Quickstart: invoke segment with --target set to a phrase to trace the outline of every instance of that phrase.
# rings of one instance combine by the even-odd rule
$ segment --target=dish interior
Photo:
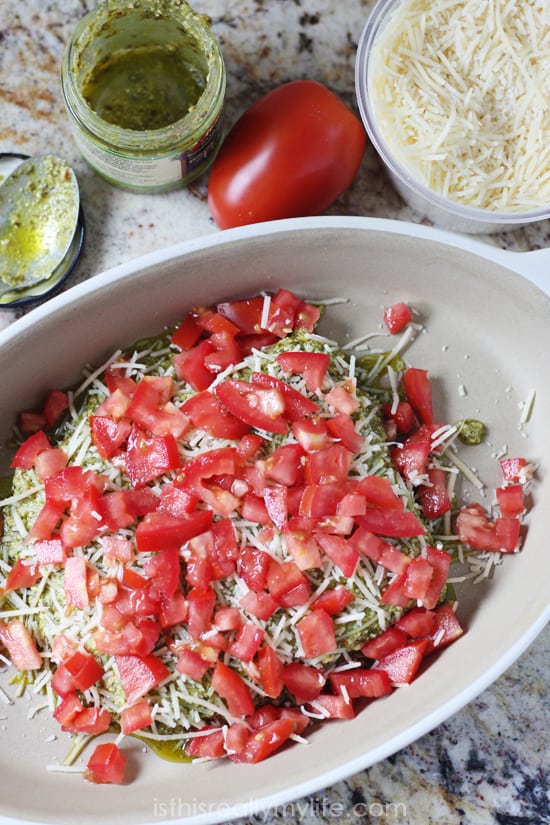
[[[321,331],[342,342],[381,328],[383,306],[407,300],[425,328],[405,356],[416,366],[428,369],[435,387],[435,407],[441,420],[480,417],[488,426],[488,440],[480,448],[464,448],[462,455],[488,484],[487,506],[501,477],[495,455],[502,450],[538,463],[537,479],[524,549],[498,567],[493,578],[484,584],[459,589],[459,616],[467,631],[462,639],[441,653],[409,688],[401,690],[365,709],[354,721],[327,723],[309,736],[309,746],[296,745],[256,766],[237,766],[225,761],[193,765],[168,763],[145,751],[138,740],[125,740],[131,787],[92,786],[77,775],[47,771],[45,767],[63,759],[70,743],[42,710],[29,719],[41,698],[22,698],[0,708],[2,732],[0,816],[60,825],[74,822],[73,791],[78,797],[78,818],[82,825],[135,825],[160,821],[221,822],[316,791],[393,753],[447,718],[494,680],[520,654],[548,617],[550,598],[544,513],[550,506],[548,475],[550,435],[550,386],[541,377],[536,352],[550,351],[550,300],[521,277],[485,259],[444,243],[364,226],[301,226],[297,224],[220,235],[202,244],[182,247],[101,275],[34,312],[0,339],[0,368],[3,378],[3,415],[0,422],[0,441],[7,438],[17,410],[38,404],[48,388],[71,385],[87,361],[99,366],[113,350],[153,333],[182,316],[190,307],[286,287],[309,299],[347,299],[328,306]],[[520,427],[521,406],[533,388],[537,399],[528,425]],[[5,673],[0,682],[8,695],[15,695]],[[395,342],[383,336],[373,346],[387,347]],[[9,454],[0,454],[5,467]]]

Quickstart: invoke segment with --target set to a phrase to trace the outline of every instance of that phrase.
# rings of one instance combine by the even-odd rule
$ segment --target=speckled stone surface
[[[248,823],[298,822],[307,825],[326,823],[403,825],[542,825],[550,822],[550,699],[548,686],[550,646],[550,631],[548,627],[521,659],[487,691],[444,724],[389,759],[314,796],[249,818]],[[60,92],[59,71],[64,46],[76,22],[95,4],[90,0],[0,0],[0,152],[56,153],[68,159],[78,175],[87,228],[85,250],[69,284],[74,284],[108,268],[171,244],[217,231],[205,203],[206,179],[201,179],[188,190],[153,196],[139,196],[112,188],[93,173],[80,158],[71,136]],[[209,13],[224,53],[228,74],[226,117],[229,126],[246,105],[276,84],[292,79],[310,77],[324,82],[354,106],[354,60],[356,45],[373,0],[210,0],[195,0],[195,9]],[[368,148],[355,185],[330,209],[331,214],[366,215],[413,221],[422,220],[394,192],[373,149]],[[518,251],[546,247],[550,242],[550,224],[546,222],[522,230],[487,238],[487,242]],[[0,330],[14,320],[18,312],[0,308]]]

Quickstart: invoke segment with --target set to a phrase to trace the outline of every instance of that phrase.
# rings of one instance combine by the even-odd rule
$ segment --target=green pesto
[[[485,437],[486,431],[486,427],[484,423],[478,420],[468,418],[458,422],[460,440],[465,444],[471,446],[475,446],[481,444]]]
[[[107,56],[93,68],[83,84],[82,93],[89,106],[104,120],[120,128],[137,131],[149,131],[163,128],[183,118],[197,103],[204,91],[207,79],[203,68],[198,65],[195,51],[185,46],[161,45],[152,44],[131,49],[121,50]]]

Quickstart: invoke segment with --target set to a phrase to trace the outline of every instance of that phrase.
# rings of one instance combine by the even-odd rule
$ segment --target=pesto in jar
[[[206,84],[205,73],[193,62],[192,57],[184,47],[150,45],[111,53],[92,70],[83,86],[82,93],[90,107],[104,120],[121,128],[139,131],[146,131],[160,129],[183,118],[197,103],[204,91]]]

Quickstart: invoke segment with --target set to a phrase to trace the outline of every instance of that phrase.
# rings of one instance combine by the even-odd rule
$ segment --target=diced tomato
[[[393,684],[408,684],[415,678],[423,658],[428,649],[430,643],[425,639],[412,641],[388,654],[383,658],[377,662],[376,669],[386,672]]]
[[[318,393],[321,391],[330,362],[330,357],[327,353],[314,352],[291,351],[278,354],[276,359],[284,372],[292,374],[300,373],[304,377],[307,390],[311,393]]]
[[[94,783],[101,784],[123,784],[124,778],[126,759],[115,743],[102,743],[96,746],[87,764],[84,776],[88,780]]]
[[[216,396],[208,390],[204,390],[190,397],[180,409],[188,416],[195,427],[208,432],[215,437],[233,440],[240,439],[248,433],[249,426],[224,408]]]
[[[256,617],[262,620],[267,621],[279,607],[278,603],[269,593],[263,592],[255,592],[250,590],[241,597],[239,603],[243,610]]]
[[[286,687],[294,697],[298,705],[307,702],[314,701],[320,694],[325,684],[326,678],[322,670],[316,667],[296,661],[284,666],[283,680]]]
[[[408,596],[421,602],[426,598],[434,572],[432,566],[426,558],[420,556],[411,560],[407,567],[403,591]]]
[[[108,459],[112,457],[126,441],[131,431],[131,423],[123,419],[118,421],[108,416],[93,415],[89,418],[92,441],[99,453],[103,458]]]
[[[200,681],[211,667],[212,663],[202,658],[198,652],[188,648],[179,651],[176,667],[178,672],[188,676],[197,681]]]
[[[268,458],[262,461],[257,462],[257,467],[265,477],[285,486],[289,487],[302,482],[304,472],[302,462],[305,452],[300,444],[286,444],[276,448]]]
[[[222,372],[232,365],[239,363],[242,359],[242,353],[239,342],[235,339],[234,334],[227,332],[213,333],[208,340],[213,347],[213,351],[205,355],[204,364],[208,370],[215,374]]]
[[[507,482],[522,482],[525,469],[527,465],[526,459],[522,457],[507,457],[499,460],[500,465],[504,480]]]
[[[432,568],[432,577],[428,588],[422,600],[423,607],[430,609],[434,608],[437,604],[441,596],[442,591],[445,586],[448,576],[450,564],[450,555],[443,550],[429,545],[426,549],[426,558]]]
[[[321,708],[323,712],[323,718],[330,719],[353,719],[355,716],[354,704],[343,696],[331,694],[321,693],[311,704],[311,710],[314,712]]]
[[[267,573],[271,561],[271,557],[263,551],[253,546],[249,546],[244,548],[240,555],[238,566],[238,571],[240,576],[248,587],[252,590],[258,592],[262,591],[266,587],[267,581]]]
[[[324,397],[326,402],[337,411],[335,412],[351,415],[359,409],[360,404],[354,393],[354,389],[345,384],[336,384],[330,391],[326,393]]]
[[[400,630],[413,639],[430,635],[434,629],[436,624],[436,613],[430,609],[416,607],[406,613],[397,620],[395,627]]]
[[[212,510],[196,510],[195,512],[177,517],[166,513],[158,512],[148,513],[138,525],[136,532],[136,547],[139,552],[146,552],[165,549],[178,548],[190,539],[209,529],[212,522]]]
[[[214,373],[209,370],[205,363],[205,357],[213,352],[214,348],[211,342],[207,339],[200,342],[186,351],[173,355],[173,362],[177,378],[186,382],[196,391],[200,391],[208,389],[214,378]]]
[[[215,389],[217,396],[222,403],[233,415],[250,426],[270,432],[283,434],[287,432],[288,426],[285,416],[285,399],[278,388],[265,388],[247,381],[233,380],[226,380],[217,385]]]
[[[410,605],[411,599],[405,592],[404,588],[407,574],[405,569],[403,572],[396,574],[382,594],[380,600],[382,604],[387,604],[399,607],[408,608]]]
[[[39,430],[28,437],[18,448],[10,464],[10,468],[15,469],[31,469],[34,465],[37,456],[42,452],[51,448],[50,442],[47,436],[42,430]]]
[[[144,696],[154,687],[159,684],[170,675],[170,671],[158,657],[153,654],[143,656],[135,655],[115,655],[115,662],[126,699],[130,705]]]
[[[253,733],[248,739],[244,747],[240,750],[230,755],[232,762],[254,764],[263,760],[268,757],[285,743],[294,732],[294,726],[291,719],[280,718],[266,725]]]
[[[434,423],[434,418],[432,392],[432,386],[426,370],[410,367],[402,374],[402,383],[408,399],[416,415],[422,423],[429,425]]]
[[[328,431],[332,437],[339,440],[342,445],[352,453],[356,454],[360,452],[363,446],[364,438],[356,429],[352,418],[348,414],[340,413],[327,420]]]
[[[137,730],[141,730],[149,726],[152,722],[152,713],[150,705],[146,699],[142,699],[129,706],[122,709],[120,719],[121,732],[125,735],[129,735]]]
[[[318,404],[304,394],[292,387],[284,381],[268,374],[260,372],[254,372],[251,376],[251,382],[256,386],[268,389],[278,390],[283,397],[285,406],[285,418],[292,422],[297,421],[307,416],[316,414],[319,410]]]
[[[497,500],[502,516],[507,517],[516,517],[521,515],[524,510],[524,497],[522,484],[510,484],[496,489],[496,494]]]
[[[410,403],[406,401],[399,401],[394,409],[393,403],[389,403],[383,406],[383,413],[386,419],[394,422],[396,427],[396,432],[400,434],[409,434],[417,425],[416,418],[412,407]]]
[[[243,498],[241,508],[241,515],[245,520],[260,524],[267,525],[272,523],[266,508],[264,500],[258,496],[248,492]]]
[[[320,608],[332,615],[339,613],[349,604],[355,599],[354,594],[343,585],[336,585],[334,588],[328,589],[318,596],[312,604],[312,609]]]
[[[356,569],[359,559],[359,552],[345,537],[319,533],[315,537],[322,550],[341,571],[346,578],[352,577]]]
[[[7,622],[0,621],[0,641],[7,650],[11,661],[14,667],[21,671],[34,670],[42,668],[42,659],[33,638],[28,630],[22,622],[18,619],[12,619]]]
[[[4,594],[10,591],[24,588],[31,587],[38,581],[42,574],[39,568],[40,560],[37,556],[37,562],[32,561],[20,558],[16,561],[7,575],[4,587],[0,588],[0,592]],[[36,553],[36,546],[37,542],[34,547]]]
[[[224,730],[218,727],[209,728],[208,727],[201,729],[205,731],[204,735],[198,736],[194,736],[188,740],[185,751],[187,755],[193,758],[218,758],[226,756]]]
[[[176,441],[172,435],[149,437],[134,425],[129,436],[126,454],[126,471],[133,487],[138,488],[145,486],[148,482],[169,471],[181,467],[181,462]]]
[[[408,556],[396,546],[384,541],[373,533],[361,526],[354,534],[350,541],[358,551],[386,569],[399,574],[405,571],[410,561]]]
[[[76,733],[87,734],[95,736],[105,732],[109,729],[111,722],[111,715],[107,709],[98,707],[84,707],[82,711],[76,715],[69,730]]]
[[[292,433],[305,452],[311,453],[316,450],[321,450],[331,446],[332,441],[329,435],[326,420],[319,417],[315,416],[310,418],[300,418],[292,423]]]
[[[59,723],[63,730],[70,730],[77,715],[83,710],[84,706],[76,693],[73,692],[66,695],[56,707],[53,713],[53,718]]]
[[[82,691],[86,690],[100,680],[104,672],[103,668],[91,653],[76,650],[65,659],[63,664],[72,677],[74,689]]]
[[[113,394],[118,390],[128,398],[132,397],[136,389],[136,382],[130,376],[125,374],[127,367],[124,363],[117,362],[117,365],[112,365],[105,371],[105,379],[107,387],[110,393]]]
[[[442,604],[434,610],[435,620],[435,626],[428,636],[432,648],[437,650],[453,642],[462,636],[464,631],[459,622],[451,604]]]
[[[363,668],[359,667],[345,671],[333,672],[329,675],[329,683],[336,694],[343,695],[351,699],[363,697],[373,699],[389,694],[394,690],[391,681],[386,671],[372,668]]]
[[[348,476],[353,456],[347,448],[340,444],[335,444],[313,452],[308,455],[305,464],[305,479],[308,484],[314,484],[338,481],[344,481]]]
[[[64,592],[67,605],[74,608],[84,608],[88,606],[90,602],[87,585],[87,563],[83,556],[71,556],[66,559],[64,570]]]
[[[520,523],[518,518],[498,518],[491,523],[481,505],[475,503],[462,508],[457,518],[456,527],[459,539],[475,549],[508,553],[515,552],[518,545],[520,530]]]
[[[69,406],[67,393],[61,390],[53,390],[48,391],[42,410],[44,416],[48,427],[53,427],[59,420],[63,414],[67,411]]]
[[[372,475],[368,475],[359,480],[356,489],[360,494],[364,496],[369,506],[372,507],[393,510],[404,510],[404,505],[403,500],[396,494],[388,478]]]
[[[336,650],[337,646],[333,621],[329,613],[321,608],[316,608],[297,622],[296,627],[305,657],[311,659],[319,657]]]
[[[426,473],[428,461],[431,451],[431,438],[428,432],[425,432],[425,438],[420,438],[410,437],[402,444],[390,450],[392,462],[406,480],[412,480],[416,476]]]
[[[278,604],[284,607],[295,607],[303,604],[308,600],[310,593],[310,585],[308,580],[293,561],[279,562],[271,558],[267,576],[267,589]]]
[[[237,672],[218,659],[212,675],[212,686],[218,695],[226,702],[230,715],[236,717],[248,716],[254,712],[254,705],[249,688]]]
[[[266,299],[262,296],[258,296],[253,298],[220,303],[217,306],[218,313],[232,322],[239,329],[242,334],[257,334],[261,332],[261,323],[264,305]]]
[[[207,332],[212,336],[223,334],[229,335],[233,337],[240,332],[239,326],[234,323],[223,314],[215,311],[207,309],[205,312],[199,312],[196,316],[196,323],[201,329]]]
[[[429,521],[438,518],[451,509],[451,502],[447,490],[447,473],[441,469],[436,467],[432,467],[427,470],[429,483],[420,486],[418,492],[420,502],[424,515]]]
[[[412,313],[410,307],[404,302],[399,302],[387,307],[384,311],[384,320],[388,329],[391,334],[396,334],[400,332],[409,324],[412,319]]]
[[[231,655],[239,659],[244,662],[250,662],[258,650],[264,637],[264,630],[256,625],[246,621],[237,632],[235,639],[229,646],[228,651]]]
[[[173,379],[167,376],[145,376],[138,384],[126,414],[139,428],[155,436],[163,436],[170,435],[177,439],[181,438],[189,426],[189,420],[183,411],[170,402],[174,389]]]
[[[198,588],[193,586],[187,595],[188,611],[187,628],[191,636],[198,640],[202,634],[211,628],[212,618],[216,600],[216,596],[211,587]]]
[[[68,462],[68,457],[66,453],[62,448],[55,447],[51,447],[42,451],[37,455],[34,464],[35,471],[39,479],[44,480],[57,474],[65,468]]]
[[[284,675],[285,667],[283,662],[280,657],[272,647],[266,645],[258,650],[257,660],[261,683],[264,691],[268,696],[275,699],[279,697],[284,687]]]
[[[289,524],[289,528],[285,532],[285,538],[288,551],[296,565],[301,570],[306,570],[316,568],[322,568],[322,559],[320,553],[319,547],[314,537],[309,532],[299,528],[291,529]]]
[[[390,626],[373,638],[367,641],[360,650],[368,659],[378,660],[383,658],[390,653],[404,645],[408,639],[408,634],[403,630],[395,626]]]
[[[384,508],[372,508],[367,508],[366,515],[357,517],[359,524],[377,535],[392,537],[413,537],[425,534],[424,528],[414,513],[409,511],[388,510]]]
[[[347,487],[345,482],[328,482],[320,484],[306,485],[301,496],[299,508],[299,515],[307,518],[316,519],[321,519],[327,516],[335,515],[340,501],[347,491]]]
[[[172,343],[181,350],[189,350],[196,344],[203,332],[202,328],[197,322],[197,316],[192,313],[188,313],[182,321],[178,325],[172,334],[171,339]]]
[[[263,496],[267,512],[272,522],[282,531],[286,528],[288,517],[287,488],[282,485],[276,485],[272,486],[266,486]]]
[[[243,625],[243,619],[242,615],[238,609],[234,607],[221,607],[216,610],[214,618],[214,623],[217,629],[223,632],[237,630]]]

